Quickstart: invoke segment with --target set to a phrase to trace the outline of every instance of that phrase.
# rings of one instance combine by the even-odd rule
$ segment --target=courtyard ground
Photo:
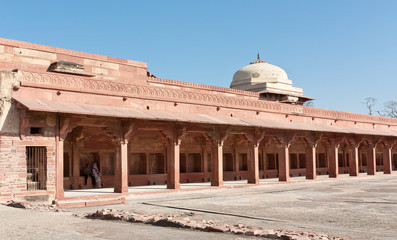
[[[88,219],[72,216],[72,212],[78,214],[92,212],[105,208],[142,211],[167,214],[182,211],[193,211],[201,214],[190,218],[211,220],[217,223],[240,224],[262,227],[269,229],[288,229],[300,231],[310,231],[335,236],[349,237],[353,239],[397,239],[397,174],[392,175],[366,176],[344,178],[337,180],[322,179],[317,181],[294,182],[289,184],[272,184],[250,187],[164,193],[128,196],[126,205],[101,206],[68,210],[71,212],[41,212],[30,210],[17,209],[3,206],[0,207],[0,239],[52,239],[55,234],[63,239],[161,239],[223,239],[254,238],[234,235],[226,233],[210,233],[154,226],[142,224]]]

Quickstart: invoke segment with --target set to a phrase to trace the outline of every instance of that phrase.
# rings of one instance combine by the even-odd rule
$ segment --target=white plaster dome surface
[[[234,74],[233,79],[231,86],[235,85],[239,85],[245,83],[249,81],[253,84],[269,82],[288,81],[288,77],[286,72],[281,68],[277,66],[270,64],[266,62],[253,62],[253,63],[244,67],[239,70]]]
[[[295,96],[299,96],[303,95],[303,90],[300,88],[293,87],[292,82],[288,77],[287,73],[281,68],[277,66],[273,65],[261,60],[258,53],[258,58],[253,62],[237,71],[234,75],[230,87],[237,89],[258,92],[263,92]]]

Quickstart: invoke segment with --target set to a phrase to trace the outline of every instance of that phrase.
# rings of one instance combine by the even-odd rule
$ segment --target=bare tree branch
[[[375,104],[377,100],[378,99],[376,99],[372,97],[368,97],[363,101],[365,102],[362,102],[367,108],[369,112],[368,113],[369,115],[373,115]],[[379,111],[378,112],[379,114]]]
[[[385,116],[393,118],[397,118],[397,101],[389,101],[384,104],[384,108],[383,112],[385,113]]]

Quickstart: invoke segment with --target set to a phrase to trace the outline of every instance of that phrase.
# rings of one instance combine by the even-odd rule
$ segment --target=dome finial
[[[267,62],[260,59],[260,56],[258,52],[257,54],[257,60],[250,63],[250,64],[261,63],[267,63]]]

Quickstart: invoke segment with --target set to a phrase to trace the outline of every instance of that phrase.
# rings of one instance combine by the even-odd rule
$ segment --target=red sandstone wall
[[[28,137],[23,141],[18,138],[20,137],[8,136],[0,136],[0,201],[5,201],[11,199],[21,198],[25,196],[38,195],[49,195],[50,199],[54,197],[55,187],[55,143],[53,137],[40,138],[34,137]],[[26,156],[26,146],[46,146],[47,150],[47,190],[33,191],[27,191],[26,182],[27,173]]]
[[[45,195],[54,196],[55,188],[55,127],[55,114],[30,113],[30,126],[38,127],[42,127],[43,133],[39,135],[29,135],[29,128],[25,129],[26,137],[21,141],[19,134],[19,112],[14,104],[9,108],[9,103],[4,105],[1,112],[0,156],[0,201],[4,201],[13,198],[17,198],[25,196],[38,195]],[[27,191],[27,174],[26,151],[26,146],[41,146],[46,147],[47,153],[47,178],[46,182],[47,190],[33,191]],[[0,80],[3,84],[4,78],[0,78]]]
[[[139,84],[145,84],[147,75],[147,67],[146,63],[111,57],[75,51],[59,48],[24,42],[0,38],[0,70],[11,70],[16,69],[28,71],[42,72],[46,72],[50,64],[57,61],[66,61],[83,64],[85,73],[96,75],[96,78],[114,81],[118,81]]]

